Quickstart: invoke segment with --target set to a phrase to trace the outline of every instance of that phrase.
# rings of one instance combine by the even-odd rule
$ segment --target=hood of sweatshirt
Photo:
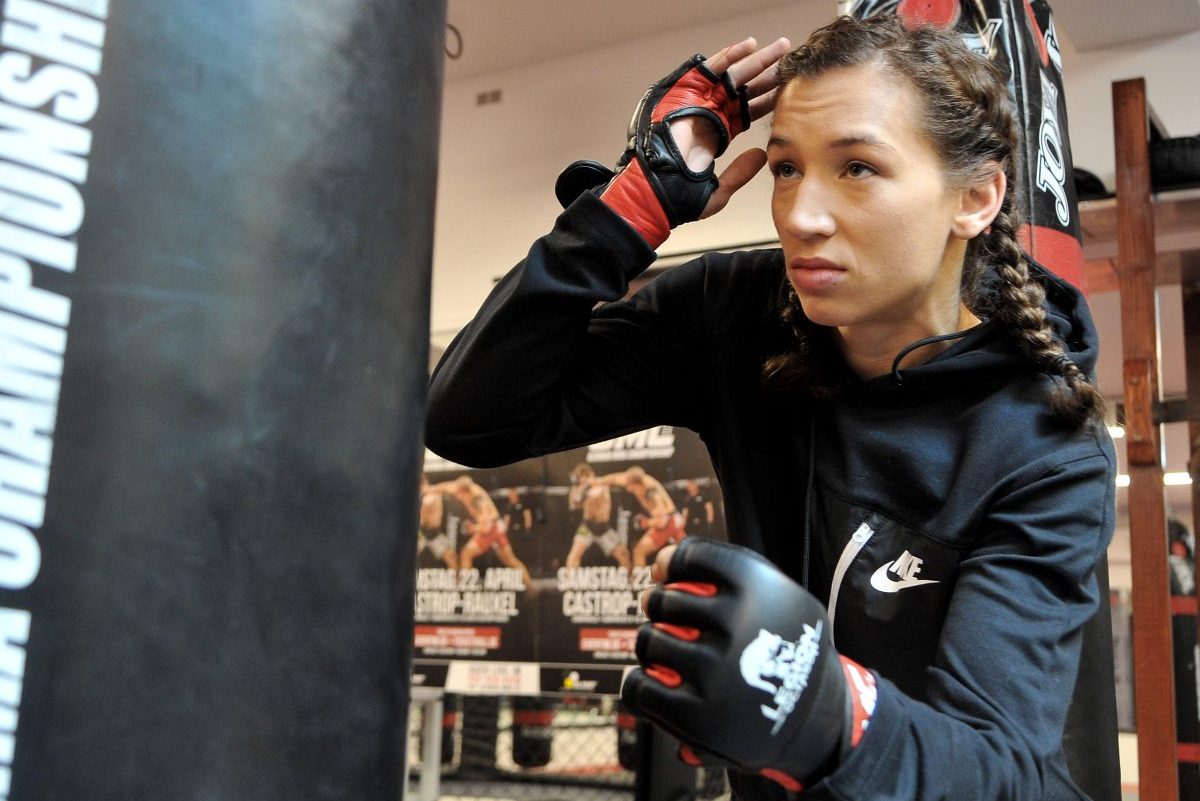
[[[1005,375],[1028,361],[1005,326],[992,320],[986,320],[980,324],[964,331],[921,339],[907,345],[896,354],[891,373],[863,381],[850,377],[848,389],[856,388],[871,393],[910,392],[939,387],[948,381],[959,382]],[[1044,287],[1046,296],[1044,307],[1056,336],[1065,344],[1067,356],[1088,376],[1094,375],[1098,354],[1098,335],[1087,303],[1078,289],[1030,258],[1029,271]],[[905,357],[926,347],[953,339],[953,344],[927,360],[911,366],[899,367]]]

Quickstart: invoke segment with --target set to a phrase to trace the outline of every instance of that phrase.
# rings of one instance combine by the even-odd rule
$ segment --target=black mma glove
[[[759,773],[796,792],[832,771],[862,736],[875,705],[874,675],[834,651],[823,605],[761,555],[736,545],[689,537],[680,544],[670,562],[664,585],[650,593],[647,610],[650,621],[639,630],[636,651],[641,667],[630,672],[622,688],[622,702],[687,744],[680,754],[687,762],[722,764],[734,770]]]
[[[699,172],[690,170],[669,129],[672,121],[692,116],[708,118],[718,133],[717,157],[724,153],[733,137],[750,127],[750,114],[745,87],[737,90],[726,72],[718,76],[704,66],[705,56],[695,55],[672,73],[649,88],[636,109],[630,124],[628,146],[618,161],[616,173],[593,161],[574,162],[561,173],[555,187],[557,198],[566,207],[580,192],[606,184],[600,198],[635,228],[654,249],[667,239],[670,228],[698,219],[718,184],[714,164]]]

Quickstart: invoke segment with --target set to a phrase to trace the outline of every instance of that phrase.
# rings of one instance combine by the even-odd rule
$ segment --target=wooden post
[[[1113,83],[1113,100],[1116,149],[1118,216],[1118,256],[1116,264],[1120,285],[1124,367],[1125,424],[1130,483],[1128,491],[1133,589],[1133,635],[1136,725],[1138,731],[1139,797],[1156,801],[1178,801],[1173,668],[1161,438],[1159,425],[1154,421],[1154,405],[1159,399],[1158,327],[1153,210],[1150,199],[1147,108],[1143,78]]]

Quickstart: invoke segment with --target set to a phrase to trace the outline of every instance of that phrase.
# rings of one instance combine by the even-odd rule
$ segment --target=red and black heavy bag
[[[512,760],[518,765],[525,768],[535,768],[547,766],[551,760],[554,731],[553,723],[556,704],[548,698],[516,696],[512,700]]]
[[[1086,292],[1086,281],[1063,86],[1062,57],[1050,5],[1042,0],[841,0],[838,11],[860,18],[884,14],[898,14],[911,25],[931,24],[959,30],[970,47],[1006,66],[1010,88],[1025,135],[1023,174],[1018,175],[1017,194],[1027,222],[1020,232],[1023,246],[1038,261]],[[1097,565],[1101,607],[1085,631],[1080,671],[1064,734],[1064,745],[1072,778],[1095,801],[1120,801],[1114,669],[1106,562]]]
[[[1016,188],[1027,222],[1020,232],[1022,243],[1035,259],[1086,292],[1086,283],[1062,78],[1062,55],[1049,3],[1041,0],[841,0],[839,11],[860,18],[884,14],[897,14],[910,24],[930,24],[958,29],[971,48],[1006,66],[1009,76],[1009,85],[1025,134],[1024,173]]]

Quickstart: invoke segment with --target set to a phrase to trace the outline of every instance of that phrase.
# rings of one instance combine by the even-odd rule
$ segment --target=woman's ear
[[[1007,183],[1005,174],[998,164],[993,164],[994,168],[984,181],[963,188],[960,192],[960,206],[954,217],[952,229],[953,235],[963,240],[973,239],[989,227],[1001,209],[1006,193]]]

